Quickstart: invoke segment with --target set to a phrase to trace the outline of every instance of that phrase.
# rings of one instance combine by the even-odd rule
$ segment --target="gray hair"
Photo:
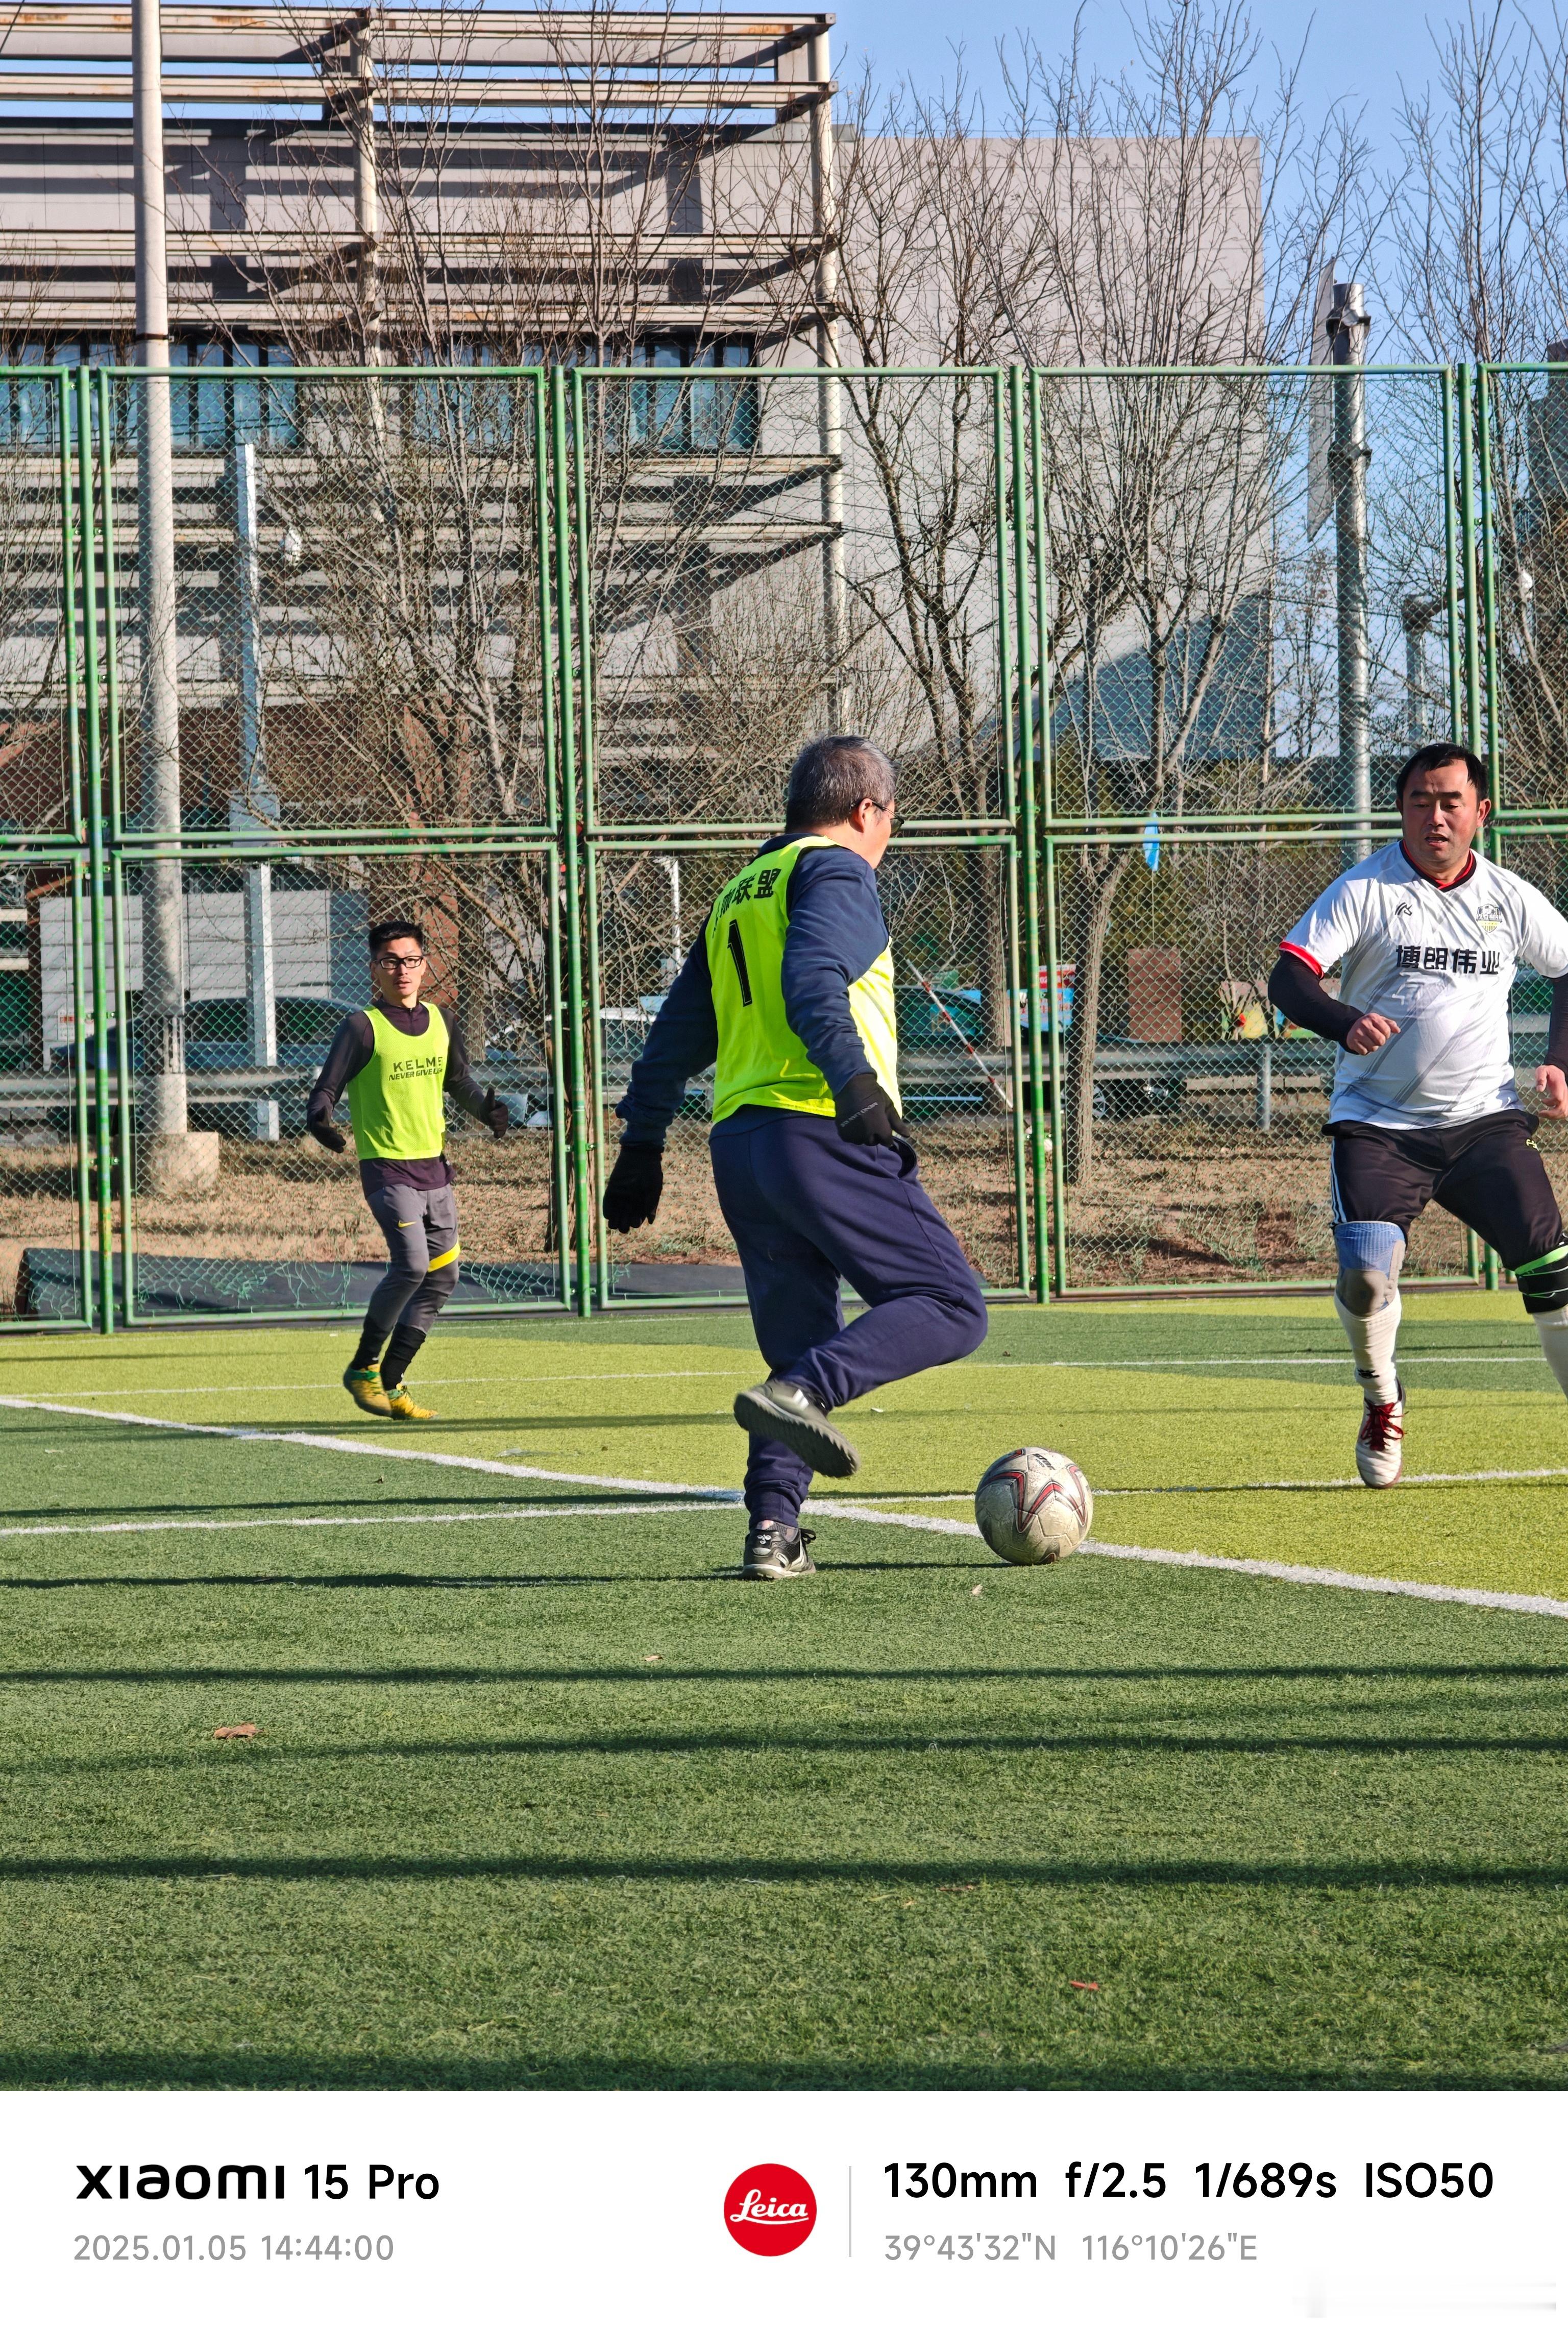
[[[861,802],[868,799],[885,808],[894,800],[897,773],[890,758],[872,741],[859,735],[827,735],[811,741],[798,755],[789,772],[785,818],[790,830],[843,824]]]

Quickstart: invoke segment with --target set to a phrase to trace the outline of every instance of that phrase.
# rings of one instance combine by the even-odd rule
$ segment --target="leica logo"
[[[796,2249],[808,2239],[815,2224],[817,2207],[813,2191],[805,2178],[788,2165],[760,2163],[743,2172],[731,2184],[724,2200],[724,2222],[733,2240],[746,2250],[760,2256],[779,2256]]]
[[[809,2206],[802,2202],[781,2203],[771,2197],[765,2202],[759,2189],[751,2187],[743,2196],[739,2209],[730,2213],[731,2223],[794,2221],[810,2222],[811,2213]]]

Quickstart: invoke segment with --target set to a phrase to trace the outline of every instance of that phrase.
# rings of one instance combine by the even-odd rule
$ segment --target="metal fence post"
[[[558,365],[550,373],[551,436],[559,683],[560,687],[561,819],[566,896],[571,1168],[573,1202],[574,1307],[579,1316],[588,1316],[592,1311],[590,1184],[583,1055],[584,994],[582,956],[582,905],[578,846],[579,816],[575,724],[574,657],[572,634],[572,546],[567,449],[566,375]]]
[[[115,1324],[105,916],[104,793],[100,717],[100,683],[95,562],[97,549],[92,477],[92,387],[88,367],[81,366],[75,374],[75,431],[81,582],[82,662],[86,729],[85,786],[89,849],[97,1204],[99,1324],[101,1333],[113,1334]],[[123,1085],[118,1097],[122,1118],[129,1104]]]
[[[544,374],[536,370],[533,378],[535,530],[538,570],[540,712],[545,820],[551,836],[547,855],[550,1046],[549,1056],[551,1186],[559,1301],[569,1309],[571,1299],[569,1198],[567,1161],[568,1129],[567,1079],[563,1056],[562,932],[561,898],[563,861],[556,690],[559,675],[551,594],[551,470],[549,420]]]
[[[1065,1166],[1065,1113],[1063,1106],[1061,1043],[1061,971],[1058,940],[1057,894],[1055,838],[1047,832],[1044,850],[1046,975],[1049,998],[1047,1034],[1050,1108],[1050,1159],[1053,1293],[1060,1296],[1067,1288],[1067,1229]]]
[[[1046,834],[1039,853],[1039,874],[1044,882],[1046,1001],[1036,1008],[1045,1014],[1050,1135],[1047,1150],[1050,1214],[1050,1294],[1060,1295],[1066,1287],[1066,1228],[1059,1019],[1060,978],[1055,849],[1051,831],[1056,813],[1050,688],[1051,626],[1043,445],[1044,431],[1040,372],[1031,368],[1029,431],[1035,550],[1035,632],[1039,694],[1037,734],[1039,814]]]
[[[1044,681],[1045,636],[1031,616],[1029,585],[1032,503],[1037,460],[1037,416],[1031,405],[1028,436],[1025,432],[1022,367],[1015,364],[1009,373],[1010,430],[1013,454],[1013,543],[1019,649],[1019,722],[1021,754],[1018,793],[1025,910],[1025,1010],[1028,1057],[1033,1292],[1037,1302],[1048,1302],[1048,1235],[1046,1216],[1046,1149],[1044,1082],[1040,1025],[1036,700],[1037,692],[1041,731],[1047,722]],[[1043,543],[1035,540],[1036,563],[1043,562]]]
[[[96,382],[100,467],[96,507],[103,579],[104,774],[109,805],[106,878],[109,895],[113,1023],[116,1030],[116,1080],[121,1104],[114,1118],[115,1176],[120,1196],[120,1319],[125,1326],[136,1324],[134,1152],[130,1100],[132,1083],[126,970],[126,938],[122,863],[119,855],[124,837],[123,806],[122,712],[118,648],[119,593],[113,504],[111,382],[107,372],[99,372]]]
[[[577,619],[580,788],[583,836],[588,1010],[588,1092],[591,1135],[588,1152],[589,1246],[593,1260],[595,1300],[602,1306],[610,1301],[612,1278],[607,1231],[599,1212],[604,1180],[605,1092],[600,949],[596,745],[595,607],[591,568],[588,472],[587,448],[589,407],[580,370],[572,374],[572,504],[577,566]]]
[[[1441,380],[1441,420],[1444,516],[1444,569],[1450,735],[1458,736],[1463,725],[1463,668],[1461,634],[1461,609],[1456,517],[1457,480],[1455,438],[1456,430],[1454,372],[1452,367],[1444,367]]]
[[[1019,695],[1028,649],[1022,645],[1025,608],[1018,607],[1020,648],[1016,655],[1009,613],[1009,454],[1016,494],[1022,448],[1004,392],[1004,371],[999,367],[991,371],[999,709],[999,733],[1002,748],[1003,813],[1010,830],[1005,874],[1008,929],[1008,1010],[1011,1082],[1014,1195],[1018,1280],[1024,1291],[1030,1286],[1029,1196],[1027,1169],[1022,1051],[1018,1010],[1019,975],[1018,871],[1019,761]]]
[[[1477,569],[1479,556],[1476,521],[1476,442],[1475,368],[1466,361],[1458,367],[1459,456],[1459,556],[1461,564],[1465,688],[1463,741],[1472,753],[1484,754],[1482,725],[1482,650],[1483,623],[1477,603]],[[1467,1240],[1468,1260],[1478,1248],[1486,1287],[1495,1292],[1499,1284],[1498,1262],[1495,1251]]]
[[[1491,379],[1489,368],[1483,363],[1477,368],[1477,431],[1478,450],[1482,586],[1482,668],[1485,677],[1486,722],[1486,756],[1494,823],[1482,840],[1495,860],[1500,859],[1501,842],[1495,821],[1503,806],[1496,567],[1496,535],[1493,507],[1491,441]]]
[[[1477,547],[1475,520],[1475,490],[1473,383],[1472,367],[1467,362],[1458,366],[1459,559],[1461,567],[1465,691],[1462,736],[1470,751],[1481,753],[1481,683],[1477,595]]]
[[[1483,636],[1482,654],[1485,678],[1487,735],[1486,756],[1493,817],[1481,837],[1483,848],[1496,863],[1502,863],[1502,837],[1496,820],[1503,807],[1501,719],[1496,610],[1496,544],[1493,502],[1491,445],[1491,369],[1483,362],[1477,367]],[[1485,1248],[1485,1284],[1489,1291],[1496,1291],[1501,1284],[1500,1260],[1495,1249]]]
[[[60,497],[61,611],[66,736],[72,838],[79,843],[87,837],[82,788],[77,580],[78,542],[75,465],[72,434],[70,375],[61,372],[53,376]],[[75,1128],[78,1303],[85,1327],[100,1325],[92,1259],[94,1252],[94,1180],[87,1138],[89,1117],[86,1043],[88,950],[83,867],[80,855],[72,861],[70,924],[73,1038],[71,1051]]]
[[[1456,473],[1455,378],[1453,367],[1443,367],[1440,389],[1444,530],[1444,566],[1449,735],[1460,737],[1465,728],[1461,591],[1456,512],[1458,482]],[[1480,1279],[1483,1266],[1480,1243],[1474,1231],[1467,1228],[1465,1235],[1467,1273],[1474,1279]]]

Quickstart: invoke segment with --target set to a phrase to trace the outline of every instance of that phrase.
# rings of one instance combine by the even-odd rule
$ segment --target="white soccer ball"
[[[984,1540],[1006,1563],[1028,1566],[1053,1563],[1074,1552],[1089,1531],[1093,1517],[1093,1493],[1078,1466],[1062,1453],[1040,1448],[1022,1448],[998,1458],[982,1477],[975,1494],[975,1518]]]

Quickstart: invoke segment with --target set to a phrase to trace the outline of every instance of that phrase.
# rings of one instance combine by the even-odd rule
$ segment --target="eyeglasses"
[[[897,833],[903,823],[902,816],[897,810],[895,803],[879,803],[867,798],[860,806],[876,810],[888,818],[891,832]]]
[[[428,961],[423,953],[412,955],[396,955],[383,952],[374,960],[379,967],[390,971],[417,969]]]

